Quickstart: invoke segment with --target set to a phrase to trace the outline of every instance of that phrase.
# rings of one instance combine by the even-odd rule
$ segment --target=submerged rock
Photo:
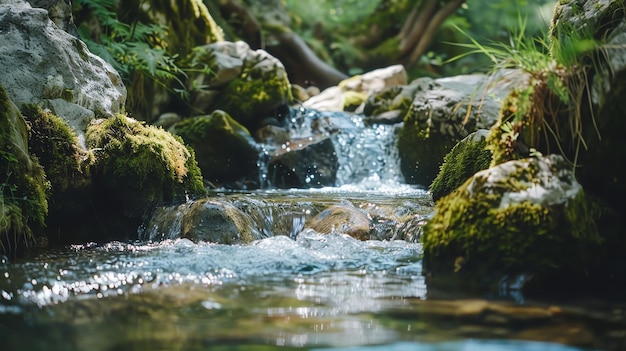
[[[334,205],[320,213],[306,223],[305,227],[312,229],[319,233],[326,234],[336,232],[346,234],[358,240],[369,240],[372,224],[371,219],[367,214],[352,206],[344,205]]]
[[[424,267],[435,284],[463,284],[482,288],[497,285],[501,279],[525,275],[537,281],[545,282],[563,273],[584,275],[585,270],[593,260],[592,253],[602,241],[595,226],[592,209],[581,186],[576,180],[567,162],[560,156],[552,156],[533,158],[516,161],[510,161],[477,173],[451,194],[437,201],[435,215],[424,228]]]

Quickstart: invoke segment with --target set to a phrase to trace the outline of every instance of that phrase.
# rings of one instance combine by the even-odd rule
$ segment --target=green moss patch
[[[273,71],[251,67],[244,67],[243,71],[239,77],[229,82],[221,92],[220,96],[214,108],[228,112],[233,118],[243,125],[250,129],[256,128],[262,118],[268,117],[264,115],[292,100],[290,84],[285,73],[281,72],[282,68],[276,67]]]
[[[536,158],[527,161],[509,162],[500,166],[501,175],[496,177],[494,168],[480,172],[466,182],[458,189],[437,202],[435,215],[424,228],[424,267],[435,279],[445,283],[456,282],[473,282],[483,289],[490,284],[496,284],[503,278],[525,274],[539,279],[558,271],[574,272],[584,277],[586,268],[594,261],[591,253],[601,242],[594,220],[595,215],[579,185],[567,189],[560,186],[549,185],[552,180],[540,179],[549,173],[538,173],[541,168]],[[557,171],[553,174],[566,184],[574,179],[572,175]],[[567,195],[562,197],[561,188]]]
[[[485,131],[482,133],[477,132],[469,136],[457,144],[444,158],[444,162],[439,173],[431,185],[430,190],[434,201],[452,192],[477,172],[488,168],[491,162],[492,155],[490,151],[486,149]]]
[[[144,213],[158,203],[181,200],[188,196],[196,196],[205,194],[200,170],[197,165],[193,151],[185,146],[180,138],[156,127],[146,125],[122,115],[118,115],[112,118],[91,124],[87,130],[87,145],[94,150],[96,157],[94,172],[94,184],[111,202],[111,206],[119,206],[126,215],[136,216]]]
[[[43,111],[38,105],[25,105],[22,109],[22,113],[30,125],[29,151],[36,156],[43,167],[51,184],[53,192],[61,192],[73,187],[79,187],[89,182],[89,168],[93,160],[93,155],[81,149],[76,134],[63,119],[47,111]]]

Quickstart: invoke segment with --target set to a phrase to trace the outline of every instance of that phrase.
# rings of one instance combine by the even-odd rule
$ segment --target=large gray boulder
[[[479,129],[490,129],[498,119],[502,102],[511,91],[525,81],[527,76],[519,70],[501,71],[495,75],[464,75],[437,79],[421,78],[412,83],[415,94],[404,120],[404,125],[399,137],[398,145],[401,161],[401,168],[406,181],[414,184],[429,185],[437,175],[445,155],[461,140],[471,133]]]
[[[85,44],[77,38],[60,29],[49,17],[48,11],[40,8],[33,8],[25,1],[0,1],[0,70],[0,82],[5,88],[9,97],[19,106],[28,103],[33,103],[49,109],[57,115],[65,119],[78,135],[82,143],[84,139],[84,132],[89,122],[95,117],[108,117],[123,110],[126,97],[126,90],[118,73],[105,61],[89,52]]]

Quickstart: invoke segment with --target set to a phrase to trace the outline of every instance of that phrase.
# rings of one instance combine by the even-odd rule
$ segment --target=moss
[[[437,202],[435,215],[424,228],[423,240],[425,269],[433,275],[435,281],[445,284],[451,281],[484,284],[496,284],[503,278],[526,274],[532,275],[539,279],[559,271],[575,272],[581,278],[594,258],[590,257],[591,248],[599,245],[601,241],[594,223],[594,213],[588,205],[586,197],[582,191],[567,203],[548,206],[542,206],[528,201],[514,202],[502,207],[501,203],[504,192],[517,192],[526,189],[536,173],[535,167],[519,168],[499,186],[480,191],[469,191],[470,184],[482,178],[470,179],[458,189]],[[476,189],[476,184],[471,188]]]
[[[111,205],[120,207],[125,215],[132,217],[141,215],[159,203],[183,200],[188,196],[201,196],[205,194],[201,173],[192,151],[184,145],[181,138],[154,126],[148,126],[122,115],[117,115],[112,118],[92,124],[87,129],[87,146],[95,150],[96,159],[94,169],[94,184]]]
[[[195,149],[199,165],[205,178],[212,182],[219,184],[226,184],[242,180],[258,180],[258,169],[257,164],[259,152],[256,148],[252,137],[247,129],[236,121],[226,112],[218,110],[207,116],[200,116],[184,120],[173,128],[173,132],[181,137]]]
[[[346,111],[353,111],[366,101],[367,97],[367,93],[363,92],[350,91],[346,91],[342,94],[344,94],[344,104],[343,109]]]
[[[258,127],[259,121],[269,112],[287,103],[292,100],[290,85],[286,75],[276,71],[282,69],[276,66],[274,70],[269,71],[248,67],[244,67],[243,71],[238,78],[231,81],[224,87],[214,108],[228,112],[235,120],[250,129]]]
[[[434,201],[452,192],[478,171],[486,169],[490,166],[492,155],[491,151],[487,150],[485,136],[476,134],[472,134],[457,144],[444,158],[444,162],[439,173],[431,185],[430,190]]]
[[[44,111],[37,105],[24,105],[22,109],[22,113],[30,125],[29,142],[29,151],[36,156],[43,167],[50,182],[53,192],[62,192],[71,187],[80,186],[89,181],[89,168],[93,160],[93,154],[82,150],[79,145],[77,136],[64,120],[50,112]]]
[[[4,88],[0,86],[0,174],[4,178],[0,178],[0,254],[15,255],[17,251],[34,243],[33,228],[43,228],[48,211],[48,205],[47,198],[49,190],[49,185],[42,167],[28,152],[27,137],[27,127],[22,116],[9,99]]]
[[[375,116],[393,110],[400,110],[403,116],[408,112],[411,106],[416,88],[410,85],[406,86],[395,86],[385,89],[379,93],[375,93],[369,96],[365,104],[363,113],[367,116]]]

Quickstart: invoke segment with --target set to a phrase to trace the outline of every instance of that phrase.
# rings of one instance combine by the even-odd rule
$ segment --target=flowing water
[[[79,245],[44,251],[14,262],[0,261],[0,350],[306,350],[531,351],[578,351],[592,349],[603,350],[623,339],[612,318],[622,310],[602,305],[594,309],[496,299],[459,297],[456,292],[430,291],[422,274],[420,243],[395,240],[359,241],[339,232],[324,235],[304,227],[305,215],[290,217],[291,226],[282,233],[267,231],[269,237],[244,245],[223,245],[170,238],[159,242],[119,242]],[[287,215],[282,203],[299,203],[305,213],[310,204],[350,203],[362,207],[377,207],[426,219],[433,213],[429,194],[424,190],[402,184],[396,162],[384,148],[393,144],[394,127],[367,128],[359,124],[361,120],[350,117],[346,121],[354,126],[346,134],[333,136],[342,163],[337,187],[309,190],[267,190],[245,193],[214,192],[211,196],[223,199],[243,199],[269,207],[264,214],[265,222],[274,222]]]

